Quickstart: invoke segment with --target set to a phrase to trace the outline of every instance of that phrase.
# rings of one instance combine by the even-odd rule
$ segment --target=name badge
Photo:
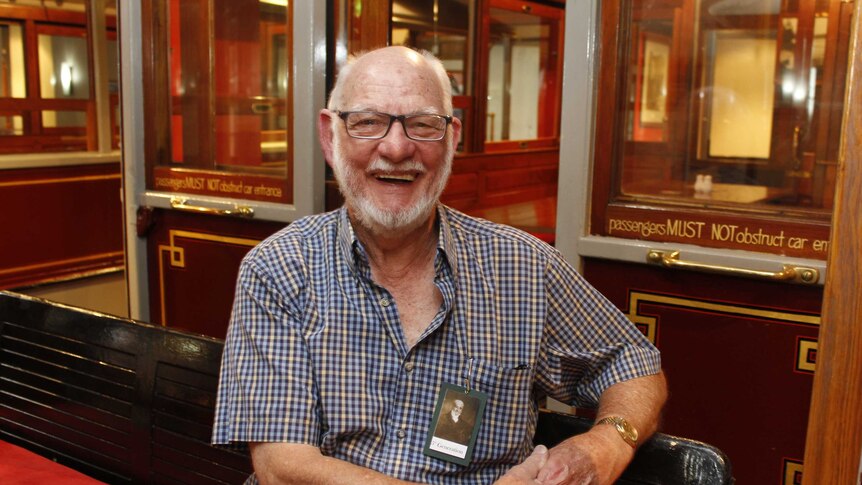
[[[462,465],[468,465],[471,460],[476,440],[488,397],[487,394],[474,390],[467,391],[464,387],[443,383],[438,394],[435,410],[429,429],[425,447],[423,451],[425,455]]]

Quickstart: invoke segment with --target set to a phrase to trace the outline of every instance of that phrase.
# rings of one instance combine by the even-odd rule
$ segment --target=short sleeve
[[[228,444],[242,442],[292,442],[318,445],[320,432],[319,402],[313,379],[313,367],[301,329],[302,310],[305,287],[302,266],[298,261],[277,260],[279,280],[272,276],[277,273],[269,268],[260,251],[253,250],[245,259],[240,267],[232,313],[222,359],[212,440],[214,444]]]
[[[585,280],[561,256],[549,258],[545,276],[547,313],[537,369],[538,385],[546,395],[575,406],[594,407],[605,388],[619,382],[660,372],[661,364],[659,351],[625,315]]]

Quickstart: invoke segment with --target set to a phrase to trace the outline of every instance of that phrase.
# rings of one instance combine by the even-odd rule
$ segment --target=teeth
[[[378,175],[377,178],[383,180],[392,180],[405,181],[412,182],[416,177],[415,175],[403,174],[388,174],[384,175]]]

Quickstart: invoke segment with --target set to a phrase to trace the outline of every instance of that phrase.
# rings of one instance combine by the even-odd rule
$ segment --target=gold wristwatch
[[[634,448],[637,446],[638,432],[625,418],[618,416],[609,416],[595,422],[595,425],[608,424],[614,425],[617,431],[625,442]]]

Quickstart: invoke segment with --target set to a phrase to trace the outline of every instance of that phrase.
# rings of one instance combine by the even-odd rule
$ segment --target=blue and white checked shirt
[[[407,348],[392,295],[373,282],[367,255],[355,236],[344,208],[293,222],[249,252],[241,266],[221,370],[213,440],[217,444],[244,442],[294,442],[319,446],[321,453],[403,479],[426,483],[490,483],[530,454],[537,417],[537,399],[548,396],[579,406],[594,406],[603,389],[617,382],[659,372],[660,358],[657,349],[610,303],[579,276],[554,248],[516,229],[473,218],[441,205],[438,211],[439,232],[435,282],[444,298],[441,308],[414,348]],[[471,464],[465,467],[423,455],[423,449],[441,382],[463,385],[469,357],[473,359],[471,385],[489,396]]]

